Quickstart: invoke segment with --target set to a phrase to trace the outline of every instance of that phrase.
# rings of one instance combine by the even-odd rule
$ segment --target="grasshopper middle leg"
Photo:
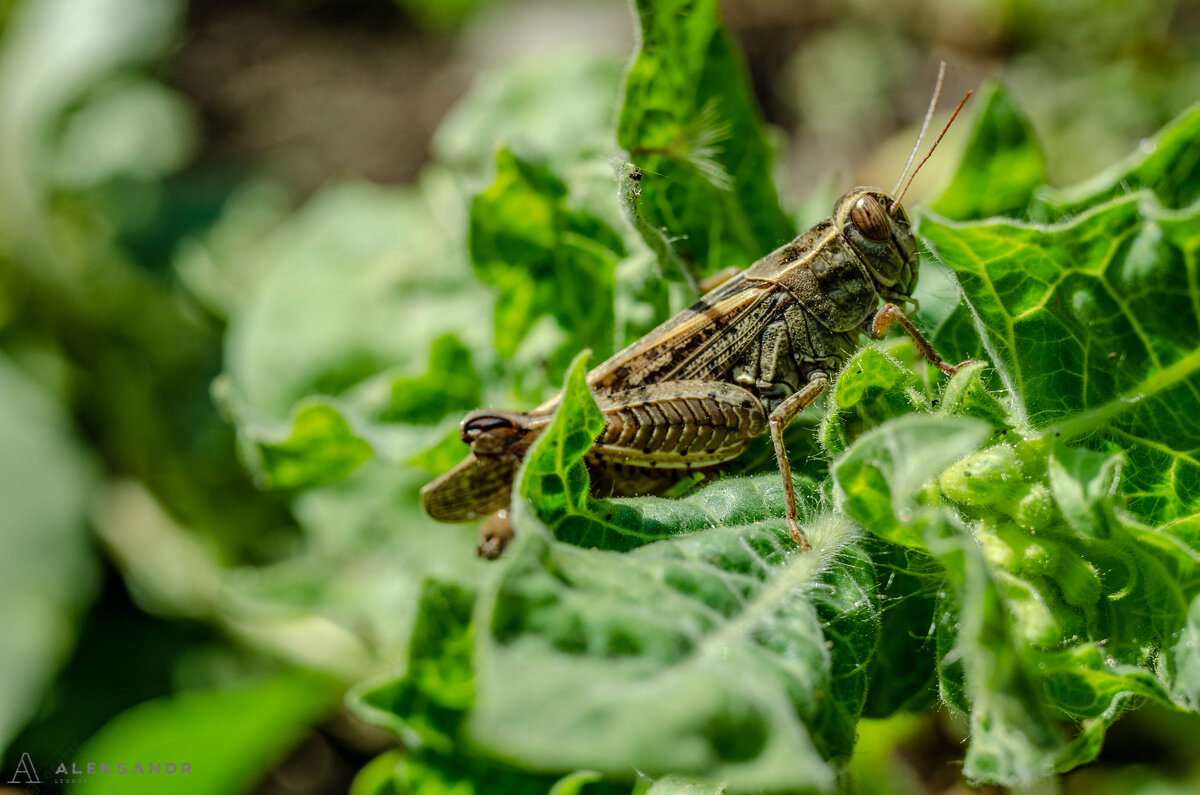
[[[796,502],[794,485],[782,436],[783,429],[801,412],[815,401],[828,386],[830,380],[828,374],[818,371],[810,374],[808,383],[777,406],[768,417],[771,437],[782,477],[785,497],[785,518],[790,534],[802,550],[808,550],[810,545],[801,531],[798,523]]]

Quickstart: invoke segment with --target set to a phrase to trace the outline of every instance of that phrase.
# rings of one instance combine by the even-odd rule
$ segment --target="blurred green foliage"
[[[1191,107],[1200,73],[1186,3],[888,3],[862,10],[811,3],[810,28],[787,53],[739,52],[714,0],[633,4],[640,43],[634,57],[568,50],[486,70],[440,124],[423,174],[405,187],[342,178],[302,198],[270,169],[229,168],[206,151],[206,117],[171,74],[201,9],[178,0],[0,0],[0,652],[0,746],[6,775],[27,751],[43,773],[70,759],[190,762],[196,773],[171,785],[192,793],[250,791],[315,729],[336,737],[355,793],[460,792],[665,793],[857,787],[862,791],[920,792],[894,749],[918,747],[940,722],[911,716],[939,703],[958,717],[968,779],[1017,785],[1095,758],[1106,733],[1154,738],[1160,767],[1089,766],[1062,781],[1068,791],[1186,791],[1195,784],[1200,675],[1196,422],[1198,111]],[[603,359],[694,295],[688,278],[751,262],[795,233],[795,219],[829,211],[819,184],[804,209],[780,204],[811,186],[776,183],[793,150],[822,173],[890,151],[869,173],[895,174],[911,138],[882,139],[902,116],[888,97],[926,91],[922,52],[930,36],[1002,81],[981,92],[959,162],[943,150],[944,186],[919,222],[927,247],[920,319],[946,354],[987,360],[942,384],[910,361],[908,346],[864,347],[829,394],[819,426],[794,429],[798,493],[814,553],[795,554],[781,520],[781,488],[768,456],[747,455],[741,473],[676,499],[590,500],[580,459],[599,418],[583,382],[583,348]],[[437,525],[419,512],[418,488],[465,452],[455,432],[460,412],[481,405],[531,407],[565,384],[564,405],[524,468],[514,509],[517,544],[492,568],[474,558],[474,527]],[[401,2],[405,18],[434,40],[485,41],[491,2]],[[278,0],[279,13],[332,14],[325,0]],[[399,738],[380,742],[338,706],[347,688],[351,710]],[[84,792],[160,786],[89,776]],[[758,102],[795,129],[779,133],[765,123]],[[813,147],[809,130],[837,143],[838,153]],[[1117,718],[1141,702],[1163,708]]]
[[[505,148],[497,153],[495,182],[472,201],[469,232],[471,261],[478,280],[497,289],[493,339],[499,356],[511,358],[536,321],[550,314],[561,328],[572,328],[571,339],[565,343],[568,358],[576,340],[605,357],[612,353],[613,303],[612,286],[614,266],[626,253],[621,239],[600,217],[567,207],[567,186],[545,166],[521,159]],[[590,285],[587,291],[575,289],[580,279]]]
[[[55,399],[6,360],[0,358],[0,388],[4,409],[0,414],[0,501],[4,506],[6,527],[21,529],[0,535],[0,625],[4,629],[5,674],[0,684],[0,742],[6,746],[36,706],[40,694],[69,651],[82,613],[97,588],[97,565],[88,542],[86,523],[88,504],[98,486],[94,462],[70,434],[68,421]]]
[[[640,204],[650,224],[663,230],[692,269],[705,276],[730,266],[741,267],[795,236],[793,227],[779,207],[773,177],[771,152],[738,55],[721,22],[717,0],[635,1],[640,29],[640,48],[626,75],[624,96],[617,125],[617,140],[638,165],[655,176],[644,184]]]
[[[144,703],[126,712],[106,726],[104,731],[78,753],[85,760],[128,760],[134,752],[136,761],[123,762],[128,767],[151,759],[185,782],[176,788],[192,792],[231,792],[262,776],[302,735],[312,722],[321,718],[341,693],[337,681],[300,673],[284,674],[249,686],[225,691],[189,693]],[[85,776],[75,791],[83,793],[154,793],[173,786],[156,776],[130,774],[119,777]]]

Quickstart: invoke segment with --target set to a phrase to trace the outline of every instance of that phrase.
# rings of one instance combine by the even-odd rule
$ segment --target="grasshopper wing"
[[[430,517],[440,522],[467,522],[486,516],[508,506],[519,461],[514,459],[481,459],[471,454],[456,466],[424,487],[421,492],[422,505]]]
[[[596,391],[614,393],[637,387],[674,380],[714,378],[720,381],[736,361],[739,355],[758,335],[778,311],[778,298],[773,285],[748,282],[742,274],[732,278],[645,336],[594,369],[588,376],[589,385]]]

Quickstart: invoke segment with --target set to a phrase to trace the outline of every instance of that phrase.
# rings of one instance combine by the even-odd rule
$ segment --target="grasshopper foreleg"
[[[874,340],[881,340],[893,322],[899,323],[902,329],[914,342],[921,354],[945,374],[952,375],[965,366],[976,360],[967,360],[956,365],[950,365],[937,353],[932,344],[916,327],[911,320],[896,304],[886,303],[875,315],[869,323],[868,335]]]
[[[808,550],[810,545],[801,531],[798,523],[795,493],[790,467],[782,437],[783,429],[801,412],[819,397],[829,384],[829,375],[820,371],[810,374],[808,383],[777,406],[768,417],[770,432],[783,482],[785,498],[785,517],[790,534],[802,550]]]

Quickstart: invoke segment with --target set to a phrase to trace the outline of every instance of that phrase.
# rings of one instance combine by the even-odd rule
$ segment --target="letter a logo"
[[[8,783],[13,784],[39,784],[41,783],[31,759],[29,753],[22,753],[20,760],[12,777]]]

